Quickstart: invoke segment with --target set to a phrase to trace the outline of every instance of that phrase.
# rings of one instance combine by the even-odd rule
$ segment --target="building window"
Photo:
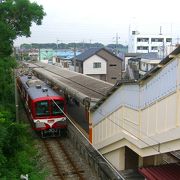
[[[101,63],[100,62],[97,62],[93,63],[93,68],[101,68]]]
[[[153,38],[152,37],[151,42],[163,42],[163,38]]]
[[[151,50],[158,50],[158,47],[157,46],[153,46],[152,45]]]
[[[148,50],[148,46],[137,46],[137,50]]]
[[[149,42],[149,38],[137,38],[137,42]]]
[[[166,38],[166,42],[172,42],[172,38]]]
[[[111,79],[118,79],[115,77],[111,77]]]
[[[108,66],[118,66],[115,64],[111,64]]]

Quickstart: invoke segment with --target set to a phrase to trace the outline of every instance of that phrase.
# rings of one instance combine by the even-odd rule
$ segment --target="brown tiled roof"
[[[180,180],[180,165],[176,164],[167,164],[169,165],[156,166],[154,167],[140,168],[139,171],[147,180]]]

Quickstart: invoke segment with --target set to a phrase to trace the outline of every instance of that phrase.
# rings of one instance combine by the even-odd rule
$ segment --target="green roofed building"
[[[48,60],[52,60],[53,56],[55,56],[55,52],[56,53],[53,49],[40,49],[40,59],[39,59],[41,62],[48,63]]]

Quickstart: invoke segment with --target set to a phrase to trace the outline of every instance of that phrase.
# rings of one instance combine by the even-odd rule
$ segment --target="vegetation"
[[[32,3],[28,0],[5,0],[4,2],[0,3],[0,52],[0,57],[5,55],[9,55],[12,53],[13,41],[15,39],[19,36],[24,36],[29,37],[31,33],[30,28],[33,22],[39,26],[42,22],[43,17],[45,14],[43,10],[43,7],[36,4],[37,3]]]
[[[17,65],[15,60],[12,55],[13,49],[13,40],[20,36],[30,36],[30,27],[33,22],[38,25],[40,25],[44,15],[43,7],[35,3],[32,3],[28,0],[4,0],[0,2],[0,67],[0,130],[0,179],[4,180],[8,179],[19,179],[21,174],[29,174],[30,179],[42,179],[43,175],[39,174],[39,169],[36,162],[35,157],[37,154],[36,150],[32,148],[33,143],[27,131],[27,127],[25,125],[16,123],[15,120],[14,83],[14,75],[13,70]]]
[[[43,44],[33,43],[31,44],[22,44],[20,47],[20,48],[25,49],[37,48],[40,49],[38,48],[43,49],[71,49],[75,47],[78,49],[81,49],[93,47],[104,47],[104,45],[100,43],[92,43],[94,44],[86,43],[67,43],[69,44],[61,43],[58,44],[54,43],[47,43]]]
[[[99,47],[105,47],[103,44],[99,43],[67,43],[69,44],[61,43],[58,44],[54,43],[47,43],[43,44],[34,43],[30,44],[23,44],[19,47],[22,49],[23,49],[27,50],[32,48],[43,49],[73,49],[75,47],[80,50],[81,49],[85,49]],[[106,46],[108,48],[112,49],[116,49],[116,48],[121,52],[127,52],[127,46],[124,46],[120,44],[116,45],[117,44],[110,44]]]
[[[12,119],[12,113],[5,111],[1,111],[0,114],[0,130],[1,128],[0,135],[0,179],[5,180],[13,179],[14,180],[19,179],[21,174],[28,174],[30,178],[35,180],[38,179],[44,179],[43,171],[40,168],[37,163],[37,151],[31,146],[34,146],[33,142],[30,135],[29,134],[25,125],[21,124],[13,123],[13,122],[9,120]]]

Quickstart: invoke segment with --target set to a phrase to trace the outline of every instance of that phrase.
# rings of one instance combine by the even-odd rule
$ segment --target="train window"
[[[41,102],[37,102],[36,105],[36,116],[46,116],[50,115],[49,110],[48,101],[39,101]]]
[[[63,115],[63,112],[61,111],[64,111],[64,102],[62,101],[57,101],[56,99],[55,104],[53,101],[52,104],[52,115]]]

